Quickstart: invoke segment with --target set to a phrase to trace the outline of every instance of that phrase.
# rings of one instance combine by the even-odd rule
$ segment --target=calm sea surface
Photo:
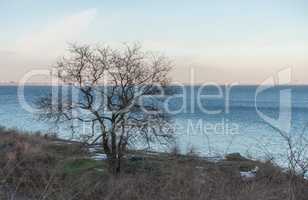
[[[200,86],[187,86],[183,88],[175,87],[176,92],[178,95],[169,101],[169,108],[173,111],[178,111],[173,115],[175,131],[178,139],[178,144],[182,151],[186,151],[192,148],[198,153],[206,155],[214,155],[234,152],[238,152],[256,157],[263,157],[267,154],[278,156],[284,153],[285,149],[285,145],[277,132],[268,125],[260,115],[256,112],[255,103],[260,111],[265,115],[273,119],[279,118],[279,105],[281,100],[280,95],[282,90],[290,89],[291,93],[291,134],[300,134],[305,131],[305,127],[308,121],[308,86],[280,86],[269,89],[258,94],[256,100],[255,97],[257,86],[238,86],[228,89],[221,87],[220,96],[216,87],[201,88]],[[23,109],[18,100],[17,90],[17,86],[0,86],[0,125],[10,128],[15,128],[25,131],[60,132],[60,136],[64,137],[68,135],[68,130],[65,131],[46,123],[37,120],[33,114]],[[25,99],[30,104],[41,96],[50,92],[51,86],[25,86]],[[204,95],[217,95],[210,97]]]

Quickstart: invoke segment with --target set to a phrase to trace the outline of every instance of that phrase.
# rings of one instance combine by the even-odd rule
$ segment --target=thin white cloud
[[[66,47],[68,42],[74,41],[80,39],[81,33],[87,30],[90,24],[95,18],[97,12],[96,9],[88,9],[72,15],[66,17],[54,23],[47,24],[43,29],[29,34],[20,38],[16,41],[15,50],[23,54],[35,56],[45,54],[44,56],[49,57],[53,57],[62,52]]]
[[[17,40],[10,45],[0,48],[0,81],[10,81],[12,80],[17,81],[26,73],[33,69],[48,69],[54,60],[64,52],[67,47],[67,42],[80,41],[83,33],[88,29],[91,23],[95,18],[97,13],[96,9],[88,9],[65,17],[52,23],[48,23],[38,31],[35,31],[16,39]],[[39,81],[44,81],[46,77],[43,79],[38,78]]]

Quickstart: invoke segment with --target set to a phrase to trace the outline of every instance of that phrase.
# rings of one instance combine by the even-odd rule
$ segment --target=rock
[[[132,156],[128,159],[131,161],[143,161],[144,159],[144,157],[138,156],[132,155],[134,156]]]
[[[244,157],[239,153],[230,153],[232,154],[228,154],[225,156],[225,160],[230,161],[247,161],[248,159]]]

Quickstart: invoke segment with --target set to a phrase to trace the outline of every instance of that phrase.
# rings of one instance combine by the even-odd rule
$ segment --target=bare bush
[[[306,127],[301,133],[287,132],[281,130],[269,124],[274,130],[276,130],[280,137],[284,143],[285,147],[285,152],[281,156],[282,160],[286,161],[284,166],[280,166],[284,168],[288,175],[287,182],[288,180],[288,200],[295,200],[303,197],[302,193],[303,189],[302,187],[307,184],[305,178],[307,177],[308,167],[308,141],[307,136],[305,132]],[[281,165],[281,163],[276,163],[276,165]],[[272,155],[273,159],[276,157]]]

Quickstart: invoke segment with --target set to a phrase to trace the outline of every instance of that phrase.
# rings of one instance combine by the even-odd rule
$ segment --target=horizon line
[[[24,84],[20,84],[17,82],[12,81],[10,82],[0,82],[0,86],[63,86],[72,85],[67,83],[59,84],[54,84],[43,82],[31,82]],[[224,86],[226,86],[231,85],[235,87],[238,86],[269,86],[269,84],[248,83],[235,83],[237,84],[231,83],[217,83],[217,85]],[[170,83],[169,86],[180,86],[180,84],[182,84],[184,86],[193,86],[212,85],[216,82],[210,81],[209,82],[192,84],[191,83]],[[291,83],[289,84],[274,84],[274,86],[308,86],[308,83]]]

